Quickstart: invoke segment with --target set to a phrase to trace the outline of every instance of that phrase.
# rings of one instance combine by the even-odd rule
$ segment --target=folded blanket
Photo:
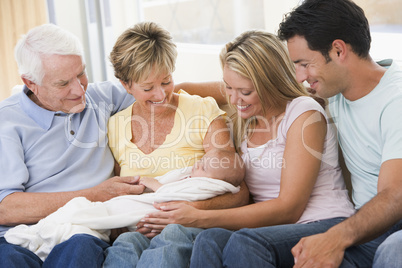
[[[146,214],[156,210],[153,206],[153,202],[180,201],[195,201],[208,199],[227,192],[235,193],[239,191],[239,187],[234,186],[221,180],[196,177],[198,178],[189,178],[174,182],[170,182],[161,186],[155,193],[147,193],[139,195],[128,195],[116,197],[105,202],[92,202],[83,197],[74,198],[65,205],[36,224],[30,226],[24,225],[19,225],[8,230],[5,235],[7,242],[18,245],[28,249],[36,254],[44,261],[54,246],[68,239],[75,234],[89,234],[108,242],[111,229],[127,227],[132,231],[136,229],[136,225]]]

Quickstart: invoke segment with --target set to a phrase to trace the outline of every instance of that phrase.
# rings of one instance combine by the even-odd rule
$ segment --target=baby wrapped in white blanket
[[[41,220],[36,224],[28,226],[22,224],[8,230],[5,235],[7,242],[21,246],[30,250],[36,254],[44,261],[54,246],[68,239],[75,234],[89,234],[108,242],[111,229],[128,227],[130,231],[134,231],[138,222],[147,214],[157,209],[152,205],[156,202],[179,201],[195,201],[208,199],[228,192],[235,193],[239,192],[239,186],[235,187],[231,184],[220,179],[214,179],[207,177],[193,177],[201,172],[207,167],[202,163],[194,166],[170,171],[162,176],[154,178],[162,184],[155,192],[138,195],[127,195],[116,197],[104,202],[92,202],[84,197],[78,197],[73,199],[53,213]],[[215,177],[222,177],[229,174],[243,178],[244,173],[234,172],[235,168],[230,172],[226,169],[224,173],[215,172]]]

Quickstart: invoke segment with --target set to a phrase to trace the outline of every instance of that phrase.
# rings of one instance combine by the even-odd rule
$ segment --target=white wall
[[[91,44],[92,39],[88,37],[88,30],[87,26],[88,16],[85,12],[85,4],[89,1],[95,2],[98,0],[54,0],[57,20],[57,24],[77,35],[83,42],[87,56],[87,63],[93,63],[93,66],[88,66],[89,76],[93,81],[109,79],[114,79],[113,72],[108,60],[108,56],[113,45],[118,36],[127,28],[133,25],[141,19],[142,13],[139,12],[141,3],[135,0],[109,0],[112,20],[112,31],[105,38],[104,42],[110,42],[104,46],[105,50],[105,58],[96,57],[98,48]],[[220,80],[222,75],[218,56],[223,45],[202,45],[178,43],[178,57],[174,76],[176,83],[186,81],[197,81]],[[402,49],[399,48],[402,43],[402,33],[398,32],[393,34],[373,33],[373,40],[371,54],[375,60],[386,58],[395,58],[402,66]],[[265,0],[263,8],[264,10],[264,20],[265,29],[270,32],[276,33],[283,16],[297,6],[300,0]],[[242,10],[228,10],[233,18],[232,25],[238,35],[237,29],[249,25],[252,29],[254,25],[243,21],[246,19],[242,17]],[[98,65],[102,61],[106,62],[106,74],[102,74],[105,70],[100,69]],[[246,0],[231,0],[238,2],[240,7]],[[165,12],[171,12],[166,8]],[[183,5],[187,2],[183,0]],[[226,7],[224,5],[219,8]]]
[[[91,44],[91,32],[87,27],[88,15],[85,11],[85,6],[87,2],[93,0],[54,0],[55,9],[57,20],[57,24],[77,35],[83,42],[85,49],[87,61],[89,78],[93,81],[108,79],[114,79],[112,70],[109,62],[107,58],[103,59],[96,59],[94,55],[98,53],[98,48]],[[176,83],[186,81],[197,81],[220,80],[222,75],[218,56],[223,45],[194,45],[178,43],[178,55],[176,69],[174,76]],[[104,41],[112,43],[107,46],[111,48],[118,36],[127,28],[133,25],[140,20],[141,14],[139,11],[139,1],[133,0],[110,0],[110,10],[112,18],[113,36]],[[232,23],[242,24],[238,28],[247,26],[252,24],[240,20],[241,10],[229,10],[233,16]],[[97,66],[101,60],[106,60],[107,73],[106,78],[102,77],[101,71]],[[246,2],[250,0],[233,0],[239,2]],[[105,50],[106,58],[111,51]],[[225,8],[226,5],[221,4],[219,8]],[[95,66],[89,66],[92,61]],[[164,11],[169,12],[168,7]],[[237,25],[232,25],[235,29]],[[185,0],[182,4],[186,4]]]
[[[222,80],[222,72],[219,61],[219,54],[222,46],[202,45],[191,45],[182,43],[177,45],[178,49],[178,56],[176,66],[176,70],[174,73],[174,78],[176,83],[187,81],[195,82],[204,81],[211,81]]]

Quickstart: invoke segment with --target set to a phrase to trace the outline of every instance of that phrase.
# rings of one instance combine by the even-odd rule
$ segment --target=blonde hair
[[[290,58],[285,45],[273,34],[259,30],[251,30],[243,33],[232,41],[225,45],[220,54],[220,60],[222,69],[226,67],[246,78],[251,80],[261,102],[263,115],[266,115],[269,110],[278,108],[284,103],[300,96],[309,96],[305,87],[296,80],[294,64]],[[235,113],[232,117],[234,141],[236,149],[240,153],[239,149],[243,139],[252,135],[256,120],[255,117],[247,119],[242,119]]]
[[[143,22],[135,25],[121,34],[117,40],[110,55],[110,60],[114,68],[115,77],[131,86],[131,82],[141,82],[147,79],[154,67],[158,74],[165,74],[172,73],[175,69],[175,64],[177,56],[176,46],[173,42],[169,32],[156,23],[152,22]]]

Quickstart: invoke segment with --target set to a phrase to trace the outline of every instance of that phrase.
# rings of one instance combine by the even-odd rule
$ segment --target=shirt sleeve
[[[384,109],[381,116],[381,120],[380,127],[381,125],[382,146],[382,163],[388,160],[394,159],[398,159],[402,158],[402,125],[399,120],[402,118],[402,107],[401,103],[402,101],[402,97],[399,97],[392,100]]]
[[[16,140],[5,137],[0,136],[0,151],[3,152],[0,158],[0,168],[1,172],[0,177],[0,202],[8,195],[18,191],[20,192],[25,190],[24,184],[28,182],[29,176],[28,170],[24,162],[24,152],[22,146],[23,145]]]
[[[179,94],[183,94],[183,102],[180,106],[182,110],[181,112],[185,114],[186,116],[188,126],[187,129],[200,135],[203,140],[205,136],[211,123],[218,117],[227,114],[222,110],[221,110],[217,104],[215,99],[211,97],[207,97],[203,98],[199,96],[195,95],[190,95],[184,91],[180,89]]]
[[[127,93],[123,86],[119,83],[115,83],[107,81],[106,82],[96,83],[89,85],[87,90],[88,94],[94,98],[94,102],[100,106],[101,106],[102,102],[106,105],[111,112],[112,115],[126,108],[133,103],[135,99],[132,95]]]
[[[289,105],[286,112],[286,132],[288,131],[293,123],[299,116],[308,111],[318,111],[327,119],[326,113],[325,112],[322,108],[320,104],[312,98],[310,97],[299,97],[295,99],[289,104]]]

